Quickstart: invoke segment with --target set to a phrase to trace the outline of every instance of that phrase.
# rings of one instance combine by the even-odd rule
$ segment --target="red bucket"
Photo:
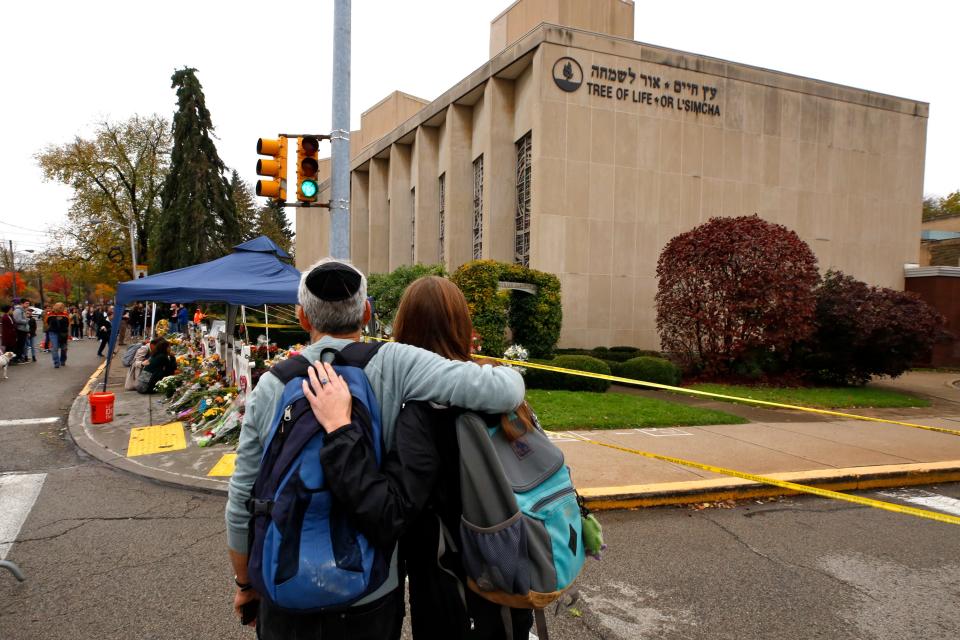
[[[112,422],[113,418],[115,395],[111,392],[91,392],[88,397],[91,409],[91,423],[98,424]]]

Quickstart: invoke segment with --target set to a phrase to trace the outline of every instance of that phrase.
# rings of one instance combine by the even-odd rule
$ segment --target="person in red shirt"
[[[54,368],[59,368],[65,366],[67,358],[67,351],[70,326],[70,320],[63,303],[56,303],[47,317],[47,333],[50,344]]]

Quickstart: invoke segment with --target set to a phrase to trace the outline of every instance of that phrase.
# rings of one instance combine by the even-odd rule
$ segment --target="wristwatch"
[[[236,575],[234,577],[236,586],[242,591],[246,591],[252,589],[252,583],[242,583]]]

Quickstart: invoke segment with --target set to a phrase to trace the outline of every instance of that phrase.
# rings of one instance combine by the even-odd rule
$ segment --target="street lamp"
[[[131,276],[133,280],[137,280],[137,273],[136,238],[136,232],[132,215],[129,221],[129,226],[127,229],[129,233],[130,241],[132,269],[131,272]],[[122,228],[125,226],[121,223],[111,220],[106,220],[94,218],[89,221],[93,224],[112,224]]]
[[[10,239],[9,244],[10,259],[12,271],[12,300],[17,301],[17,280],[18,272],[16,260],[16,253],[13,246],[13,241]],[[36,251],[32,249],[24,249],[23,252],[32,254]],[[41,299],[42,297],[42,285],[41,287]]]

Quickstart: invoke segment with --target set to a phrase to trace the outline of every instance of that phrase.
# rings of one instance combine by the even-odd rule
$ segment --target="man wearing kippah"
[[[521,375],[508,367],[478,366],[472,363],[450,361],[434,353],[399,343],[386,343],[375,354],[363,369],[379,403],[384,444],[391,443],[395,421],[404,403],[411,401],[427,401],[489,413],[503,413],[515,409],[523,400],[525,389]],[[360,339],[362,327],[370,320],[371,309],[367,297],[365,276],[351,265],[328,258],[320,261],[302,275],[299,288],[297,313],[301,324],[310,334],[311,344],[300,354],[311,362],[319,360],[323,349],[331,347],[339,350]],[[284,384],[268,372],[262,376],[247,402],[237,453],[235,470],[230,482],[226,514],[228,546],[238,588],[234,603],[238,616],[242,605],[259,597],[250,587],[247,566],[249,513],[245,505],[257,476],[264,444],[278,411]],[[339,618],[351,615],[351,608],[359,612],[374,609],[377,616],[396,624],[397,638],[403,613],[403,597],[394,554],[389,576],[381,587],[351,607],[335,615]],[[280,637],[281,631],[273,630],[261,604],[260,637]],[[290,622],[291,614],[269,610],[269,616],[281,626]],[[322,637],[318,628],[315,637]]]

